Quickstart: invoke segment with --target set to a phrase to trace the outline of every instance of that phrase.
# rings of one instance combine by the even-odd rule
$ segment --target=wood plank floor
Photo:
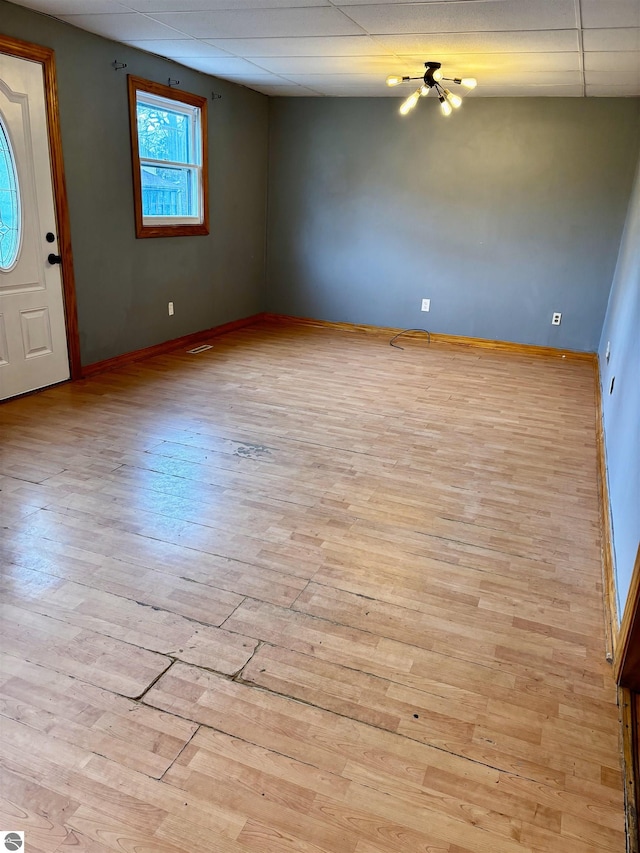
[[[594,377],[590,363],[407,340],[403,351],[389,347],[385,335],[269,322],[214,339],[212,349],[197,356],[179,352],[8,403],[0,409],[3,639],[0,672],[1,828],[26,830],[28,853],[156,853],[623,853],[625,844],[616,690],[605,659],[596,465]]]

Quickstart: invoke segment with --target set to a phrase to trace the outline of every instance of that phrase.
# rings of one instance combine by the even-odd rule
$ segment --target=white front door
[[[70,377],[61,272],[61,267],[56,261],[58,250],[56,222],[45,100],[43,68],[40,63],[0,53],[0,399],[4,399],[65,380]]]

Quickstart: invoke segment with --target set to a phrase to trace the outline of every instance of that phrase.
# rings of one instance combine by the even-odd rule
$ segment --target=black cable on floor
[[[404,348],[394,343],[399,337],[408,333],[413,332],[421,332],[425,333],[428,337],[428,343],[431,344],[431,339],[429,331],[425,329],[406,329],[396,334],[389,342],[392,347],[404,350]]]

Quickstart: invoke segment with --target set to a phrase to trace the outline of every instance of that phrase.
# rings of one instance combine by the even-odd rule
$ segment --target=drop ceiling
[[[439,60],[448,76],[476,76],[479,85],[471,97],[536,96],[640,96],[640,0],[437,0],[373,2],[366,0],[110,0],[21,0],[21,4],[48,14],[83,29],[173,60],[187,66],[273,96],[402,97],[404,89],[388,89],[384,82],[387,74],[421,75],[425,60]]]

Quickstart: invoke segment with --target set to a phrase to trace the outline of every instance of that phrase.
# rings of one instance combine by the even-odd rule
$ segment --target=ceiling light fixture
[[[441,85],[441,81],[451,82],[462,86],[470,90],[476,87],[478,81],[474,78],[447,78],[443,76],[440,62],[429,61],[424,63],[426,71],[422,77],[414,77],[394,75],[387,77],[386,84],[391,87],[413,80],[423,80],[422,84],[401,104],[400,113],[405,116],[415,107],[420,97],[427,96],[432,88],[438,97],[443,115],[447,116],[462,105],[462,98]]]

